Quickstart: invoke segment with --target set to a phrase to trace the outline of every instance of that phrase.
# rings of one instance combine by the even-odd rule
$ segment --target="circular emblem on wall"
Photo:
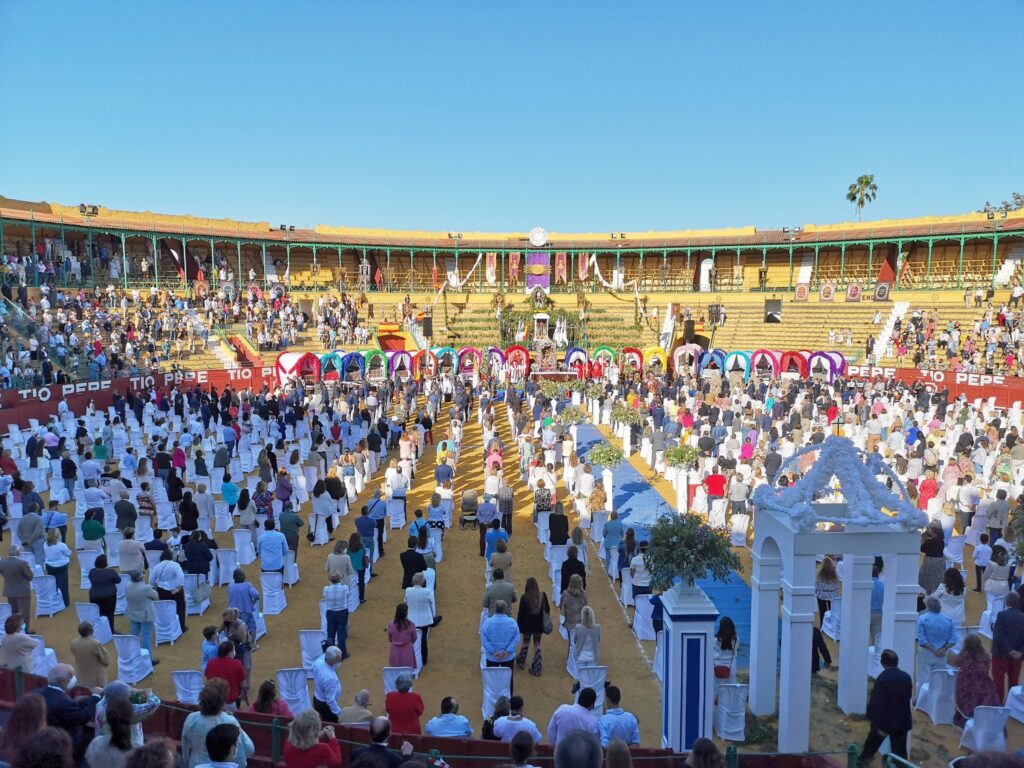
[[[535,227],[529,231],[529,241],[532,246],[539,247],[546,245],[548,240],[546,231],[540,227]]]

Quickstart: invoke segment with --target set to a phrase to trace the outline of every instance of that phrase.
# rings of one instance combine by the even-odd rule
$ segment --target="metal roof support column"
[[[897,240],[897,247],[896,270],[894,289],[899,289],[901,280],[903,261],[903,252],[902,250],[903,240]]]
[[[845,259],[846,243],[842,243],[840,253],[841,260],[840,269],[840,286],[843,287],[845,286]]]
[[[682,282],[686,290],[692,290],[693,282],[693,275],[691,259],[692,253],[688,247],[686,250],[686,261],[687,279]]]
[[[929,289],[931,288],[931,279],[932,261],[934,238],[929,237],[928,242],[928,247],[927,262],[925,283],[925,287]]]
[[[240,295],[242,293],[243,277],[242,273],[241,250],[241,241],[236,239],[235,243],[236,247],[237,265],[237,286]]]
[[[386,250],[387,278],[384,282],[385,291],[389,292],[392,290],[391,253],[391,248],[387,246]]]
[[[965,243],[965,238],[960,236],[959,241],[958,272],[957,281],[957,289],[963,289],[963,267]]]
[[[122,260],[123,284],[126,290],[128,287],[128,265],[126,249],[126,240],[125,233],[122,229],[120,237]]]
[[[868,245],[868,259],[867,278],[866,282],[867,286],[871,286],[874,282],[873,269],[873,253],[874,243],[872,240]]]
[[[92,235],[92,229],[90,225],[87,229],[87,253],[89,261],[89,268],[90,277],[95,281],[95,276],[93,260]]]
[[[211,273],[207,282],[212,287],[220,287],[220,279],[218,267],[216,259],[214,238],[209,239],[210,255],[210,267]]]
[[[31,224],[31,250],[33,270],[32,280],[34,285],[39,285],[38,274],[38,259],[36,247],[36,242],[37,238],[36,233],[36,227],[34,221]]]
[[[290,265],[291,247],[291,242],[286,242],[286,270],[285,274],[286,278],[285,283],[286,283],[286,287],[290,289],[291,283]]]
[[[639,252],[639,274],[638,283],[639,287],[643,288],[645,276],[644,269],[644,251],[642,248]]]
[[[793,290],[793,259],[794,251],[792,243],[788,247],[789,265],[789,281],[788,290]]]
[[[814,269],[811,282],[813,288],[815,285],[820,286],[819,267],[819,257],[820,245],[816,244],[814,248]]]
[[[999,238],[999,234],[997,232],[993,237],[991,276],[991,288],[995,290],[995,282],[997,265],[997,254]]]
[[[266,273],[266,241],[262,239],[261,243],[262,263],[263,278],[263,282],[264,288],[266,285],[267,276]]]

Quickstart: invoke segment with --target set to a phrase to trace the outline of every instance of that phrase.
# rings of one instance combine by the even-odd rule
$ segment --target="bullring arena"
[[[963,723],[953,724],[954,670],[945,693],[921,697],[914,662],[921,530],[932,520],[943,529],[943,564],[964,573],[956,642],[975,632],[989,650],[995,617],[1005,606],[1004,590],[974,591],[976,549],[997,518],[984,512],[1005,489],[1010,515],[991,533],[1011,544],[1020,525],[1021,462],[1005,436],[1020,429],[1024,384],[1018,351],[1024,216],[970,215],[797,228],[596,234],[411,232],[322,227],[305,230],[242,222],[0,199],[5,361],[1,419],[5,434],[8,529],[16,539],[28,503],[66,517],[68,603],[60,595],[61,568],[34,561],[30,543],[21,556],[34,571],[30,630],[42,639],[24,668],[0,672],[5,712],[57,662],[76,663],[70,644],[88,615],[109,658],[106,679],[124,678],[163,701],[142,728],[178,742],[201,685],[203,627],[220,625],[234,562],[260,594],[257,651],[252,649],[238,721],[257,747],[250,766],[280,761],[289,720],[248,712],[266,679],[300,704],[315,692],[300,671],[315,664],[326,619],[318,611],[334,542],[349,541],[363,505],[383,504],[388,538],[360,605],[353,575],[345,659],[337,669],[344,708],[365,688],[373,714],[385,712],[384,668],[391,666],[387,627],[404,598],[402,562],[414,509],[430,513],[440,450],[456,472],[425,548],[439,623],[429,631],[429,660],[414,679],[425,726],[445,696],[456,696],[474,739],[395,734],[422,755],[435,748],[451,765],[501,765],[509,747],[479,738],[496,691],[484,702],[481,607],[489,576],[475,524],[460,526],[465,492],[486,495],[485,465],[498,468],[511,496],[511,581],[518,597],[531,576],[552,603],[553,633],[542,636],[543,673],[513,669],[514,690],[544,737],[532,762],[552,766],[547,727],[556,708],[573,700],[573,682],[555,603],[565,552],[550,541],[548,510],[535,517],[537,478],[549,471],[587,568],[585,597],[601,628],[599,657],[577,679],[611,682],[640,724],[635,765],[674,765],[692,726],[749,765],[847,765],[869,733],[864,712],[882,645],[901,649],[900,667],[916,677],[910,763],[941,766],[968,751]],[[857,537],[894,534],[905,549],[834,549],[785,559],[771,586],[771,557],[760,546],[757,488],[770,480],[768,454],[791,455],[817,432],[848,438],[892,468],[894,497]],[[184,489],[211,488],[215,514],[197,521],[216,544],[210,572],[199,577],[185,553],[188,633],[180,634],[173,597],[157,613],[151,670],[120,611],[112,632],[82,587],[99,551],[120,552],[119,480],[134,510],[134,537],[146,543],[154,529],[191,531],[157,475],[147,496],[126,451],[153,461],[181,443]],[[697,650],[670,637],[683,615],[651,622],[651,598],[610,578],[619,568],[618,542],[609,561],[603,534],[612,511],[644,541],[656,519],[690,509],[727,540],[740,565],[723,580],[698,579],[715,612]],[[282,524],[286,504],[303,523],[282,578],[263,573],[241,511],[227,508],[240,487],[254,499],[268,443],[291,491],[268,506]],[[596,479],[612,491],[605,505],[591,510],[576,469],[604,441],[626,456]],[[402,465],[416,472],[402,510],[388,463],[409,456],[396,438],[405,430],[424,437],[422,414],[433,435]],[[867,594],[872,553],[885,555],[879,637],[868,637]],[[840,561],[838,592],[826,616],[814,605],[816,572],[826,554]],[[1024,701],[1019,684],[1000,696],[1010,712],[1003,750],[1024,747]],[[106,495],[97,502],[106,536],[87,542],[81,524],[97,498],[84,481],[99,459]],[[810,627],[820,625],[832,663],[809,675]],[[908,437],[912,430],[936,444],[938,471],[926,473]],[[852,482],[844,474],[812,497],[852,506]],[[343,498],[313,501],[314,487],[331,469],[345,481]],[[712,634],[727,616],[737,629],[738,650],[723,654]],[[236,489],[227,488],[215,459],[234,423],[239,428],[226,469]],[[375,458],[350,458],[381,420],[383,437]],[[960,514],[957,478],[974,473],[971,517]],[[338,727],[343,754],[368,741],[365,728]],[[952,450],[971,432],[991,441],[982,454]],[[717,501],[706,476],[725,474],[728,496]],[[784,466],[798,486],[815,461]],[[847,526],[825,517],[806,530],[842,532]],[[282,402],[280,425],[256,397]],[[695,459],[672,464],[680,446],[694,448]],[[211,418],[208,399],[235,398]],[[804,412],[796,436],[788,414]],[[811,592],[792,587],[810,573]],[[198,450],[210,475],[197,475]],[[766,402],[787,399],[785,412]]]

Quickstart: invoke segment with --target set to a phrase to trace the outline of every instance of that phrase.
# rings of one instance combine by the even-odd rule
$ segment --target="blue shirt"
[[[430,719],[426,724],[424,730],[426,735],[437,737],[466,738],[472,737],[472,728],[468,719],[464,716],[456,714],[448,713]]]
[[[267,531],[260,535],[257,546],[261,561],[261,566],[264,571],[279,571],[283,569],[288,550],[287,540],[279,530]]]
[[[454,471],[449,464],[441,464],[436,467],[435,472],[435,478],[438,483],[450,482],[454,477]]]
[[[362,515],[355,520],[355,526],[357,531],[363,539],[364,543],[369,546],[373,544],[376,530],[376,524],[373,518]]]
[[[485,561],[490,562],[490,556],[496,552],[497,541],[502,540],[508,542],[509,537],[507,532],[500,528],[496,530],[489,530],[485,536],[486,547],[485,552]]]
[[[871,613],[882,613],[883,609],[884,593],[884,584],[879,577],[872,578],[872,588],[870,606]]]
[[[218,643],[215,641],[203,640],[202,647],[201,671],[205,674],[207,663],[210,660],[217,657],[218,649]]]
[[[604,715],[600,717],[598,722],[602,747],[607,747],[610,741],[615,738],[620,738],[628,745],[640,745],[640,736],[637,718],[631,713],[624,711],[621,707],[607,710]]]
[[[387,512],[387,508],[386,504],[383,500],[378,498],[370,501],[368,505],[369,515],[373,520],[381,519],[385,519]]]
[[[934,613],[927,611],[918,618],[916,633],[918,643],[936,650],[945,646],[952,646],[956,640],[956,632],[954,623],[949,617],[941,613]]]
[[[518,644],[520,634],[517,622],[506,614],[496,614],[485,620],[480,631],[481,641],[484,652],[488,661],[503,662],[508,662],[514,659]],[[499,658],[496,654],[502,654]]]
[[[623,524],[619,519],[606,521],[603,534],[604,538],[602,546],[605,549],[617,549],[621,542],[623,534]]]
[[[490,501],[484,501],[479,504],[477,511],[477,519],[479,525],[487,526],[498,517],[498,511],[496,505]]]

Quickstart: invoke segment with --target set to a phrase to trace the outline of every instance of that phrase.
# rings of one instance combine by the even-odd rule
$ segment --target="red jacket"
[[[335,740],[323,740],[310,749],[306,750],[299,750],[286,740],[283,755],[285,768],[340,768],[342,764],[339,743]]]
[[[210,660],[207,664],[206,671],[206,678],[207,682],[214,678],[220,678],[226,681],[229,687],[228,702],[236,702],[240,694],[240,688],[246,677],[245,669],[241,662],[234,658],[226,657],[222,658],[218,657]]]
[[[386,695],[385,708],[394,733],[404,733],[421,734],[421,729],[419,718],[424,713],[424,705],[421,697],[418,693],[410,692],[403,693],[394,691]]]

